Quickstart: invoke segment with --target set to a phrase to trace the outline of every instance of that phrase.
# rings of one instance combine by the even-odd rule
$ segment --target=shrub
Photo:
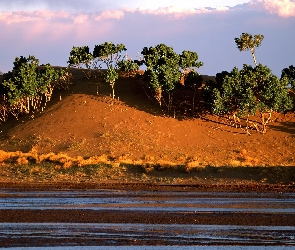
[[[262,133],[266,133],[266,125],[271,119],[272,111],[282,112],[291,109],[293,105],[287,89],[288,82],[286,78],[279,79],[274,75],[268,67],[267,67],[260,64],[255,67],[244,65],[240,71],[235,67],[229,74],[225,74],[219,79],[223,81],[216,84],[217,88],[212,85],[206,88],[206,94],[211,96],[209,101],[213,113],[219,115],[227,115],[234,118],[234,121],[239,123],[239,118],[246,118],[246,130],[249,134],[249,125],[253,126],[258,131]],[[259,111],[261,118],[261,124],[250,122],[249,117],[250,115],[254,115]]]
[[[38,64],[40,61],[33,56],[29,56],[28,58],[22,56],[15,59],[13,70],[3,75],[3,81],[0,85],[1,96],[0,117],[1,121],[6,121],[9,114],[11,114],[18,119],[20,114],[27,114],[32,110],[37,110],[45,107],[47,102],[50,101],[55,84],[64,75],[65,71],[61,70],[58,71],[54,69],[48,64],[40,68]]]

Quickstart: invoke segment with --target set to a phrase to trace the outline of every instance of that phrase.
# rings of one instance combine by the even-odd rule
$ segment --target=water
[[[160,249],[167,250],[173,249],[182,250],[184,249],[189,250],[294,250],[294,247],[282,246],[277,246],[273,247],[269,246],[232,246],[234,247],[228,246],[135,246],[137,247],[131,246],[94,246],[96,247],[91,246],[67,247],[62,246],[64,247],[39,247],[17,248],[19,247],[11,248],[2,248],[0,249],[19,250],[23,249],[30,250],[45,250],[49,249],[56,250],[122,250],[136,249],[141,250],[156,250]]]
[[[263,226],[235,225],[217,225],[195,224],[192,220],[191,224],[171,224],[117,223],[12,223],[0,223],[0,246],[11,247],[8,249],[119,249],[132,249],[211,249],[215,250],[232,249],[295,249],[295,225]],[[226,212],[230,214],[245,213],[256,215],[270,213],[274,215],[291,215],[295,213],[295,193],[235,193],[193,192],[138,191],[118,190],[94,190],[76,191],[72,190],[58,191],[38,191],[20,192],[4,188],[0,193],[0,210],[11,210],[15,211],[26,210],[62,210],[105,211],[130,211],[130,216],[138,211],[152,212],[156,214],[169,212],[174,213],[221,213]]]
[[[221,225],[199,225],[185,224],[181,225],[169,224],[126,224],[110,223],[106,224],[102,223],[2,223],[0,231],[0,239],[13,237],[15,241],[20,241],[24,238],[30,238],[27,242],[33,242],[41,239],[45,242],[53,241],[56,239],[62,239],[68,242],[78,241],[90,243],[94,239],[98,239],[106,245],[119,245],[122,239],[126,239],[130,242],[134,244],[144,239],[144,242],[160,242],[166,245],[185,245],[189,244],[200,245],[234,245],[277,245],[281,244],[286,245],[295,245],[295,227],[285,226],[243,226]],[[25,247],[27,243],[23,243]]]
[[[58,191],[16,192],[9,190],[0,190],[0,209],[71,209],[112,210],[120,208],[127,210],[169,211],[190,212],[214,212],[218,211],[229,212],[259,212],[282,213],[295,213],[295,194],[291,193],[283,194],[231,193],[208,193],[204,192],[200,193],[192,192],[154,192],[142,191],[108,190],[74,191]]]

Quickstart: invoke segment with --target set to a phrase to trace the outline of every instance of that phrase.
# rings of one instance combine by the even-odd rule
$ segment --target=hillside
[[[186,105],[176,108],[175,119],[172,111],[169,115],[166,108],[160,109],[154,99],[148,96],[137,79],[121,76],[115,86],[116,100],[112,100],[109,96],[112,88],[101,80],[84,81],[80,71],[75,71],[73,82],[69,90],[56,92],[52,100],[47,107],[44,112],[21,117],[18,122],[12,118],[7,122],[1,125],[0,149],[7,151],[19,151],[27,152],[33,149],[39,153],[62,152],[70,156],[90,157],[96,155],[106,155],[114,158],[123,157],[134,160],[166,161],[180,163],[191,161],[200,166],[295,166],[295,116],[293,111],[286,114],[275,114],[266,134],[262,135],[254,131],[251,136],[241,129],[230,126],[226,120],[210,114],[200,106],[193,118]]]

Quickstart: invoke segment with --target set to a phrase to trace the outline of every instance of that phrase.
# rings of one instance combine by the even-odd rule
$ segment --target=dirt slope
[[[186,110],[184,106],[177,110],[175,119],[173,113],[169,116],[166,109],[161,110],[156,102],[145,93],[136,79],[121,77],[116,83],[115,90],[117,100],[112,100],[109,96],[111,90],[109,85],[100,80],[85,81],[80,74],[75,73],[73,84],[68,91],[56,92],[53,99],[44,112],[22,117],[17,121],[13,118],[6,123],[1,125],[0,149],[11,151],[19,150],[28,151],[33,148],[40,153],[53,152],[63,152],[71,156],[81,156],[86,157],[105,154],[114,157],[124,156],[130,159],[145,159],[181,162],[191,159],[200,166],[211,165],[219,166],[240,165],[279,166],[295,166],[295,116],[292,112],[282,115],[276,114],[269,126],[268,132],[264,135],[254,132],[250,137],[245,131],[229,126],[226,120],[198,111],[193,118],[185,115]]]

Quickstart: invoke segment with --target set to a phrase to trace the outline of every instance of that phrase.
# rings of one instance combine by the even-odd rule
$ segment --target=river
[[[214,250],[231,249],[295,249],[295,194],[271,192],[264,193],[246,192],[213,192],[181,191],[100,189],[94,190],[23,190],[7,189],[0,189],[0,247],[12,249],[154,249],[210,249]]]

